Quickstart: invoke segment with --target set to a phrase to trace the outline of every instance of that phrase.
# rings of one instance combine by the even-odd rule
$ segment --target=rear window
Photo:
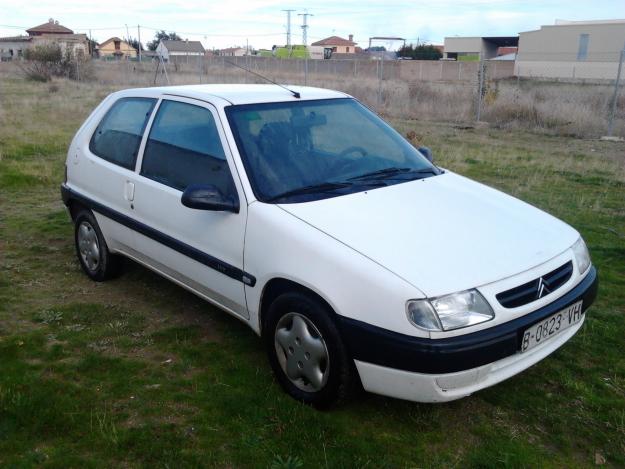
[[[89,147],[92,153],[108,161],[129,169],[134,169],[138,150],[147,122],[157,99],[145,98],[121,98],[111,107],[98,126],[91,139]]]

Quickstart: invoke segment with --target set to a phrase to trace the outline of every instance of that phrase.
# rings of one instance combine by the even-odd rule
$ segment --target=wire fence
[[[263,83],[261,78],[240,68],[246,68],[279,83],[325,87],[342,91],[354,96],[383,115],[393,118],[425,120],[469,124],[477,121],[504,128],[523,128],[584,137],[598,137],[608,134],[625,137],[625,98],[622,92],[622,84],[616,88],[616,63],[613,79],[585,79],[566,77],[545,79],[515,75],[515,62],[493,61],[472,62],[428,61],[333,60],[291,60],[250,56],[205,58],[186,56],[180,56],[160,66],[158,62],[95,62],[95,75],[98,80],[115,85],[150,86],[155,85],[205,83]]]
[[[398,119],[423,120],[472,125],[476,122],[485,122],[495,127],[538,130],[556,134],[584,137],[598,137],[611,134],[625,138],[625,97],[622,92],[622,82],[617,86],[617,63],[613,63],[608,75],[613,74],[612,78],[593,79],[558,75],[562,63],[544,64],[543,78],[519,73],[520,62],[489,60],[478,62],[447,61],[325,60],[283,59],[250,56],[234,57],[203,57],[182,55],[164,63],[157,60],[131,61],[112,61],[94,60],[83,68],[80,76],[119,88],[141,86],[222,83],[263,83],[262,75],[278,83],[324,87],[348,93],[386,117]]]

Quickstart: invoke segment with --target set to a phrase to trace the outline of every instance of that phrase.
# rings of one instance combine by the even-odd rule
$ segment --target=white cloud
[[[206,47],[222,47],[245,43],[246,38],[257,47],[266,47],[285,42],[286,16],[281,10],[288,8],[296,9],[292,17],[293,42],[299,42],[301,35],[301,17],[296,15],[306,10],[314,15],[309,20],[308,36],[312,41],[335,34],[345,37],[352,32],[361,46],[365,46],[370,35],[401,36],[414,41],[417,37],[440,43],[446,35],[508,35],[553,23],[556,17],[567,16],[571,19],[625,18],[625,1],[596,0],[592,2],[578,0],[546,2],[538,0],[440,0],[425,3],[412,0],[390,0],[384,3],[354,0],[287,3],[281,0],[241,0],[228,2],[199,0],[176,2],[161,0],[113,0],[103,3],[86,2],[82,0],[42,0],[22,3],[19,8],[9,7],[8,0],[0,0],[0,7],[5,2],[1,24],[29,27],[45,22],[52,15],[64,25],[81,32],[91,28],[96,39],[103,40],[113,35],[126,36],[126,23],[132,36],[136,36],[136,24],[143,25],[142,38],[146,43],[154,34],[153,28],[175,31],[185,38],[202,40]],[[0,25],[0,35],[14,35],[25,32]]]

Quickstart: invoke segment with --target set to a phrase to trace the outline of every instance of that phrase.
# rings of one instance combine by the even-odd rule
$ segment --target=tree
[[[144,48],[142,44],[135,38],[128,38],[130,39],[126,39],[126,41],[127,43],[138,51],[140,50],[144,50]]]
[[[414,46],[410,44],[399,49],[398,54],[399,57],[405,57],[414,59],[419,60],[438,60],[442,57],[442,53],[435,47],[431,45],[423,45],[423,44]]]
[[[156,32],[153,40],[147,43],[148,50],[155,51],[159,44],[161,40],[181,40],[183,39],[174,32],[167,33],[164,29]]]

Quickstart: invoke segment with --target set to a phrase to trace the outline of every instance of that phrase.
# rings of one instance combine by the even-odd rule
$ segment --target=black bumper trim
[[[419,338],[398,333],[339,315],[339,320],[342,336],[353,358],[357,360],[391,368],[420,373],[450,373],[470,369],[491,363],[517,353],[520,349],[523,331],[530,326],[582,299],[584,312],[595,301],[598,285],[597,271],[593,266],[591,269],[582,281],[566,294],[549,304],[524,316],[496,326],[465,335],[441,339]]]
[[[182,254],[248,286],[253,287],[256,283],[256,278],[252,275],[237,267],[229,264],[155,229],[114,210],[79,193],[62,184],[61,187],[61,196],[65,205],[68,206],[71,200],[75,200],[87,207],[117,222]]]

